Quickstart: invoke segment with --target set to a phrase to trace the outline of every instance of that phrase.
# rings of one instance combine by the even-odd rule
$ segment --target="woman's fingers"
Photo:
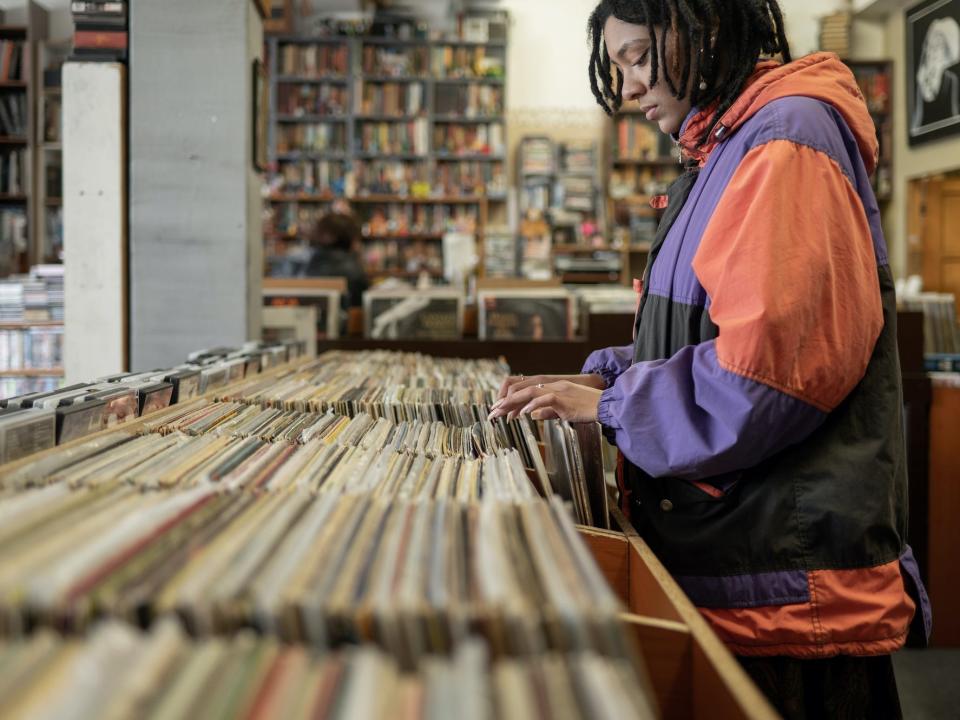
[[[504,398],[509,392],[511,387],[516,383],[522,380],[524,378],[523,374],[518,376],[508,376],[501,385],[498,394],[498,401]]]
[[[514,389],[505,397],[496,403],[491,409],[488,419],[499,417],[506,415],[511,419],[510,414],[511,413],[524,405],[539,393],[542,383],[538,383],[525,386],[520,389]]]
[[[560,417],[559,408],[559,396],[553,392],[547,392],[532,399],[518,411],[516,411],[516,416],[527,414],[534,415],[537,411],[544,410],[549,410],[555,413],[557,417]]]

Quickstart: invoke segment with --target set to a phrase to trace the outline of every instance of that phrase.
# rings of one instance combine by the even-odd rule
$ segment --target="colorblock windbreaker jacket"
[[[607,386],[599,403],[599,420],[625,458],[624,483],[634,524],[731,650],[740,655],[786,655],[803,658],[890,653],[903,645],[912,622],[919,635],[930,635],[929,604],[905,537],[907,513],[906,466],[894,290],[877,204],[869,182],[879,150],[874,126],[852,74],[834,55],[818,53],[785,65],[763,62],[703,148],[694,147],[711,113],[691,111],[678,138],[689,161],[687,171],[672,185],[645,276],[632,345],[599,350],[589,357],[582,372],[602,374]]]

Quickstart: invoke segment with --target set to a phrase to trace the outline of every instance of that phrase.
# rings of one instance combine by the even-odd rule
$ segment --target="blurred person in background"
[[[361,226],[353,215],[337,207],[337,211],[326,214],[316,224],[310,241],[311,247],[309,257],[300,274],[307,277],[344,277],[347,282],[347,298],[346,307],[357,307],[361,305],[363,293],[369,286],[369,281],[363,267],[359,251],[361,240]]]

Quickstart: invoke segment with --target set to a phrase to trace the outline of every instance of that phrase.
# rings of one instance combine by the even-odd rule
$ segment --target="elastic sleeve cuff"
[[[616,415],[617,406],[620,402],[616,395],[615,389],[611,386],[602,392],[598,407],[598,420],[605,428],[609,428],[614,431],[619,430],[621,426],[617,420]]]

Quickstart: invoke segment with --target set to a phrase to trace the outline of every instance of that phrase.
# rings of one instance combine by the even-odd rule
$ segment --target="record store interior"
[[[0,0],[0,717],[9,718],[609,719],[942,719],[960,717],[960,522],[960,0]]]

